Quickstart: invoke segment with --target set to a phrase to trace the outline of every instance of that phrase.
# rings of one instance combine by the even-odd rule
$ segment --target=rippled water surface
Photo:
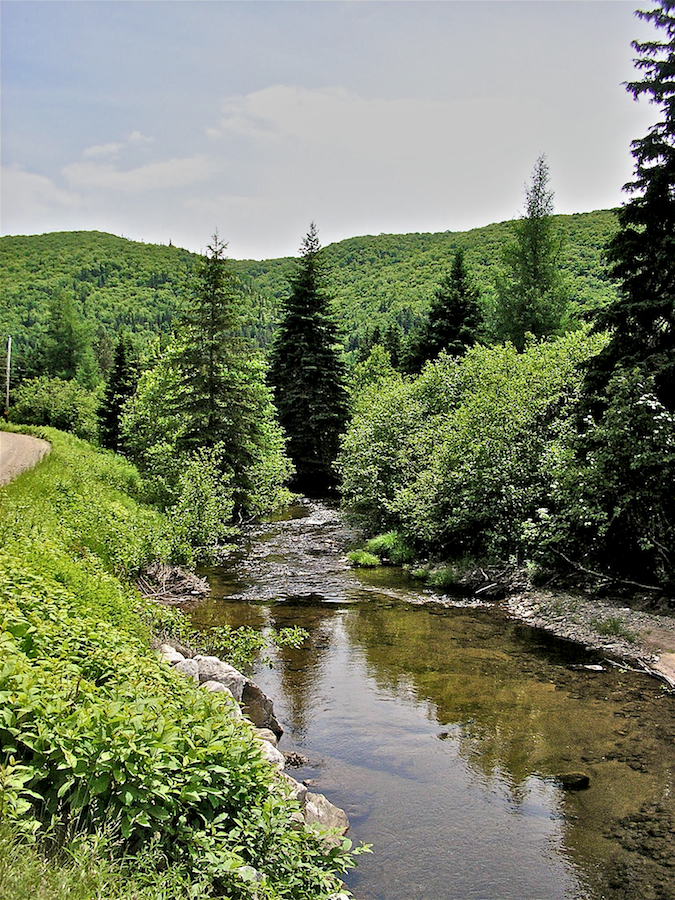
[[[583,667],[600,661],[579,649],[507,620],[493,605],[478,605],[424,590],[395,570],[358,571],[348,569],[343,552],[355,538],[332,510],[316,503],[292,509],[287,518],[253,529],[229,565],[209,572],[213,597],[191,609],[196,624],[248,624],[264,629],[299,624],[311,635],[302,649],[274,651],[273,667],[258,665],[254,678],[275,701],[277,715],[286,730],[280,749],[300,751],[310,762],[292,775],[310,782],[350,815],[352,839],[374,845],[346,882],[360,900],[566,899],[582,900],[673,900],[675,896],[675,822],[672,792],[675,730],[675,700],[654,681],[609,667],[600,673]],[[556,778],[572,771],[590,776],[590,788],[576,792],[564,791]]]

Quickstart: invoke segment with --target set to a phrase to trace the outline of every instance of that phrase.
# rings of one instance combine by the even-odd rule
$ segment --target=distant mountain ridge
[[[84,231],[0,237],[0,340],[11,333],[19,358],[39,341],[46,324],[49,298],[61,291],[73,292],[96,340],[112,342],[120,328],[126,327],[140,344],[169,331],[187,290],[196,255],[177,247],[140,243],[105,233]],[[382,327],[396,321],[405,331],[424,314],[437,283],[449,268],[455,251],[462,247],[468,267],[486,299],[492,295],[494,275],[499,266],[500,251],[510,234],[512,222],[503,222],[464,232],[425,233],[352,237],[325,247],[329,286],[347,347],[352,348],[377,325]],[[582,315],[604,304],[616,294],[601,265],[603,250],[617,226],[614,210],[599,211],[556,217],[565,240],[560,262],[569,279],[571,300]],[[293,265],[293,257],[265,260],[231,260],[232,267],[242,280],[246,311],[246,332],[264,346],[269,345]]]

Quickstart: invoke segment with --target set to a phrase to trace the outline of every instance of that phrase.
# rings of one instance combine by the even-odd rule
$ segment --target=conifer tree
[[[169,365],[176,377],[176,386],[169,405],[183,423],[177,445],[180,452],[193,453],[202,449],[217,447],[222,471],[232,474],[236,506],[241,509],[247,506],[249,497],[256,493],[251,474],[258,470],[266,453],[278,452],[276,430],[270,393],[265,384],[264,367],[260,355],[253,352],[250,342],[241,337],[240,296],[237,279],[227,264],[225,254],[226,246],[216,232],[197,268],[195,288],[182,318],[180,335],[170,355]]]
[[[435,359],[443,349],[453,356],[460,356],[475,342],[481,318],[478,302],[479,293],[471,281],[465,264],[463,251],[459,249],[455,254],[450,272],[446,274],[436,290],[430,306],[428,317],[419,330],[412,335],[408,343],[405,368],[410,372],[419,372],[426,361]]]
[[[89,389],[94,387],[99,378],[88,327],[77,306],[77,302],[69,291],[62,291],[55,294],[50,300],[46,331],[42,339],[38,353],[40,374],[46,374],[66,380],[76,379],[85,387]]]
[[[549,174],[546,158],[543,154],[537,160],[530,185],[526,187],[526,212],[514,225],[514,239],[503,251],[504,272],[496,280],[497,299],[493,314],[492,329],[497,340],[510,340],[520,352],[524,348],[527,334],[532,334],[536,337],[546,337],[560,333],[563,326],[567,303],[566,287],[558,266],[562,242],[553,218],[553,192],[548,188]]]
[[[619,283],[618,297],[597,317],[596,330],[610,330],[610,342],[588,367],[586,386],[587,401],[597,408],[610,379],[618,372],[638,368],[642,374],[653,378],[656,396],[669,411],[675,410],[675,0],[661,0],[656,9],[636,12],[640,18],[651,22],[664,33],[664,40],[632,43],[638,54],[635,65],[643,74],[643,79],[627,83],[626,88],[637,99],[644,96],[662,108],[663,116],[644,137],[631,142],[635,163],[635,179],[623,188],[634,196],[618,212],[620,228],[608,247],[609,272]]]
[[[344,368],[338,349],[337,328],[323,283],[324,277],[320,246],[316,227],[313,222],[301,246],[301,255],[290,285],[291,289],[271,353],[269,376],[281,424],[287,436],[287,450],[296,468],[296,482],[298,487],[310,493],[320,493],[334,486],[336,481],[333,466],[348,416],[348,405]]]
[[[121,333],[115,347],[112,367],[98,414],[99,420],[99,439],[102,446],[117,452],[123,449],[120,434],[120,419],[125,404],[134,393],[138,379],[138,369],[130,337],[125,333]]]

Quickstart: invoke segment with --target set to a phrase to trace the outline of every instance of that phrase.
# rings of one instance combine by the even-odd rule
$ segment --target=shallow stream
[[[356,538],[332,510],[318,503],[293,507],[285,518],[252,529],[228,565],[208,572],[213,595],[190,610],[196,625],[245,624],[267,629],[299,624],[310,633],[304,648],[272,651],[272,667],[260,662],[253,677],[274,700],[276,713],[285,730],[280,749],[302,753],[310,762],[289,774],[306,781],[349,814],[351,839],[373,844],[373,855],[364,856],[346,882],[359,900],[645,900],[675,900],[675,801],[672,788],[675,753],[675,698],[647,677],[617,669],[581,649],[509,620],[495,604],[478,604],[425,589],[396,569],[351,570],[343,554]],[[558,776],[579,772],[591,778],[586,790],[563,790]]]

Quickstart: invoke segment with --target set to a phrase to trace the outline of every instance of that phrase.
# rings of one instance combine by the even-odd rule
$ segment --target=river
[[[197,627],[223,623],[268,629],[300,624],[310,635],[302,649],[271,650],[272,664],[258,663],[252,675],[274,702],[277,716],[285,729],[280,749],[300,752],[309,762],[289,772],[346,810],[351,822],[350,838],[374,846],[346,880],[358,900],[673,900],[675,896],[675,799],[672,792],[675,737],[675,697],[647,677],[613,668],[582,649],[511,621],[496,604],[475,602],[426,589],[396,569],[352,570],[343,555],[357,537],[328,506],[305,502],[273,522],[251,528],[227,565],[207,572],[213,594],[190,609]],[[589,776],[590,787],[576,791],[563,790],[558,776],[579,772]]]

